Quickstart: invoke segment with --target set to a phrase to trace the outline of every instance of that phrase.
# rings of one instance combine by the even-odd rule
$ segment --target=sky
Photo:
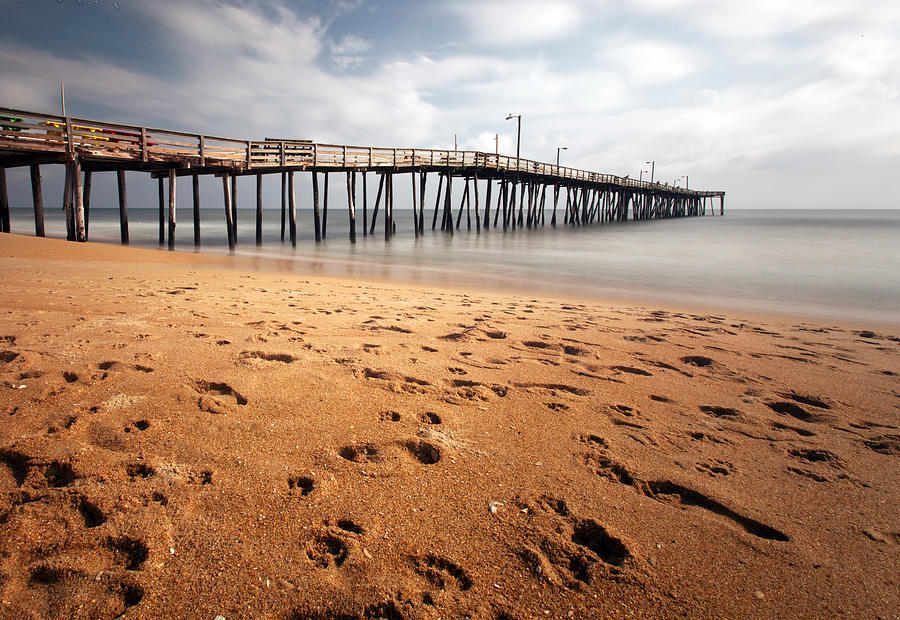
[[[60,80],[65,82],[67,112],[73,116],[242,138],[294,137],[368,146],[448,148],[457,140],[460,149],[494,152],[497,133],[500,153],[516,154],[516,122],[504,120],[508,114],[522,114],[521,157],[553,163],[560,146],[562,164],[599,172],[647,178],[655,161],[655,180],[672,183],[687,176],[691,188],[727,191],[727,208],[900,208],[900,1],[887,0],[449,0],[408,2],[381,0],[0,0],[0,106],[58,114]],[[20,174],[11,178],[13,196],[30,195]]]

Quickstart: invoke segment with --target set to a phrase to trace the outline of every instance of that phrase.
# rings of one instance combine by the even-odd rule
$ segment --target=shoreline
[[[284,274],[344,283],[353,282],[431,291],[436,293],[460,290],[464,286],[467,291],[474,293],[531,297],[570,303],[588,302],[609,305],[623,305],[662,309],[674,312],[718,313],[758,321],[807,321],[813,323],[826,323],[847,328],[893,330],[900,328],[900,312],[895,320],[873,319],[847,316],[849,309],[839,314],[818,314],[799,309],[775,311],[756,308],[748,303],[736,302],[732,304],[701,299],[685,299],[669,293],[652,294],[647,291],[636,290],[620,293],[607,293],[564,291],[559,288],[543,289],[528,289],[526,285],[500,284],[493,286],[465,283],[462,274],[437,283],[423,282],[411,277],[394,277],[371,274],[364,278],[353,274],[318,273],[310,266],[325,263],[353,268],[352,260],[308,257],[300,260],[275,256],[253,256],[239,251],[237,255],[229,255],[226,250],[197,250],[177,247],[175,252],[160,248],[135,245],[123,246],[110,242],[88,242],[78,245],[85,249],[78,254],[80,259],[89,261],[138,262],[163,265],[172,263],[213,269],[218,268],[231,272],[244,270],[251,273]],[[9,242],[0,247],[0,258],[34,257],[38,249],[26,240],[74,245],[62,238],[37,238],[29,234],[13,233],[8,236]],[[61,246],[54,246],[51,254],[46,254],[46,246],[40,250],[44,259],[69,260],[69,253]],[[440,269],[426,266],[415,266],[415,271],[423,273],[438,273]],[[380,267],[374,262],[366,262],[373,272]],[[128,252],[139,252],[129,258]],[[177,259],[163,258],[177,255]]]
[[[900,336],[894,328],[664,308],[652,303],[634,304],[308,276],[238,258],[12,236],[0,238],[0,515],[0,609],[8,616],[360,618],[709,617],[897,617],[900,564],[900,480],[894,474],[900,454]]]

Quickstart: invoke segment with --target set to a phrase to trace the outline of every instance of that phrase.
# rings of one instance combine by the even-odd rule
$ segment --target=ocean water
[[[298,248],[280,240],[280,210],[264,210],[264,244],[258,249],[255,244],[255,210],[242,209],[238,224],[238,255],[278,259],[276,268],[297,273],[345,276],[423,284],[449,285],[469,289],[509,289],[523,293],[720,307],[729,309],[798,314],[822,318],[900,324],[900,210],[730,210],[725,215],[610,224],[577,228],[548,226],[535,230],[474,232],[467,232],[465,215],[460,229],[453,237],[431,229],[432,211],[426,208],[426,234],[415,239],[411,210],[395,210],[396,236],[386,244],[381,219],[374,236],[362,237],[362,217],[358,214],[358,242],[351,246],[345,209],[329,209],[326,241],[318,245],[313,242],[311,210],[298,210]],[[131,245],[158,247],[158,210],[130,208],[129,212]],[[202,252],[227,253],[223,209],[201,209]],[[107,208],[91,208],[90,241],[119,243],[118,210]],[[193,252],[192,213],[190,207],[178,209],[177,250]],[[12,231],[34,234],[33,214],[30,208],[13,208]],[[58,209],[46,210],[47,236],[65,237],[65,223]]]

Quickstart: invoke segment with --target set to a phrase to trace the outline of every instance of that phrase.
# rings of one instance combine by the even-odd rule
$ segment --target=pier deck
[[[89,204],[91,177],[93,172],[118,172],[123,244],[128,242],[124,171],[143,171],[160,180],[160,245],[165,243],[164,229],[168,227],[169,248],[174,247],[176,176],[194,177],[195,243],[200,244],[197,179],[200,174],[222,177],[227,229],[232,250],[236,241],[236,208],[233,197],[235,176],[257,175],[257,243],[261,242],[261,186],[263,174],[282,173],[282,214],[290,209],[290,238],[296,246],[296,210],[293,186],[294,172],[312,172],[315,240],[324,239],[325,223],[319,212],[318,175],[324,173],[325,189],[322,213],[327,216],[328,173],[346,173],[351,242],[356,240],[356,177],[363,174],[363,234],[373,234],[382,197],[386,240],[393,235],[393,176],[406,173],[412,176],[415,234],[424,234],[425,190],[429,172],[440,176],[433,214],[432,230],[442,210],[441,230],[453,234],[454,216],[451,201],[453,179],[461,179],[465,184],[454,227],[459,228],[464,207],[467,214],[467,225],[470,229],[473,201],[477,232],[491,229],[491,197],[493,182],[498,181],[493,225],[504,230],[544,226],[549,205],[546,188],[552,188],[552,225],[556,226],[556,213],[561,197],[565,200],[563,222],[573,226],[596,222],[704,215],[718,197],[720,214],[724,213],[724,192],[692,190],[503,155],[473,151],[409,148],[391,148],[328,144],[296,139],[246,140],[0,108],[0,232],[10,232],[5,168],[31,165],[35,213],[35,234],[44,235],[39,166],[47,164],[64,164],[67,172],[64,206],[67,215],[68,239],[86,241],[85,203]],[[371,171],[380,176],[371,229],[367,221],[368,200],[365,177]],[[166,200],[163,180],[169,178],[168,223],[165,217]],[[486,181],[483,205],[478,181]]]

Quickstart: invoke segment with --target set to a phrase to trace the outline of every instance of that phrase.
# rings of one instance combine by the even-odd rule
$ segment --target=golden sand
[[[256,268],[245,260],[0,235],[0,617],[378,618],[693,617],[897,617],[900,606],[900,479],[897,475],[900,450],[900,340],[893,332],[793,318],[768,318],[310,277]]]

